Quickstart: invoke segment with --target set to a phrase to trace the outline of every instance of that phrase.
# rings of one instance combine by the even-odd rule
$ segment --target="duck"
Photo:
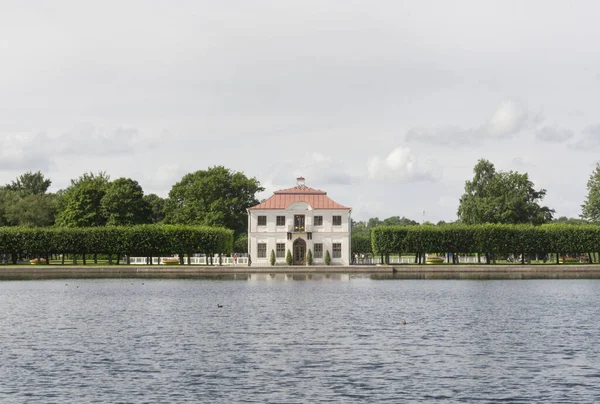
[[[403,319],[402,322],[403,325],[406,325],[407,324],[406,320]]]
[[[223,305],[219,304],[217,304],[217,308],[223,308]]]

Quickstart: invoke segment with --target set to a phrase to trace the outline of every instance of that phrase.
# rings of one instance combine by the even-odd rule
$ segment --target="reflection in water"
[[[307,280],[314,281],[350,281],[350,274],[341,274],[337,273],[329,274],[296,274],[274,273],[255,273],[248,275],[248,280],[251,281],[307,281]]]

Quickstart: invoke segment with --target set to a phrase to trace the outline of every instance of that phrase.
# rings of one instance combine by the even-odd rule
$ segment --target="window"
[[[341,258],[342,254],[342,250],[341,243],[333,243],[333,247],[332,252],[333,250],[332,258]]]
[[[276,226],[285,226],[285,216],[277,216],[276,219]]]
[[[334,216],[333,217],[332,222],[333,226],[341,226],[342,224],[342,216],[338,215]]]
[[[303,215],[295,215],[294,218],[294,231],[297,232],[304,232],[305,228],[305,216]]]
[[[258,216],[258,223],[257,221],[258,226],[266,226],[267,224],[267,217],[265,216]]]
[[[265,243],[259,243],[257,246],[257,257],[260,258],[266,258],[267,244]]]
[[[314,246],[314,258],[323,258],[323,244],[321,243],[315,243]]]
[[[323,216],[314,216],[313,223],[314,221],[314,226],[322,226],[323,224]]]
[[[279,258],[284,258],[285,256],[285,243],[277,243],[276,246],[276,257]]]

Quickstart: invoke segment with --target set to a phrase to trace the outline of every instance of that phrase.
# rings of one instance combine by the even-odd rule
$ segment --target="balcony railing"
[[[312,226],[310,225],[288,225],[288,232],[291,233],[303,233],[312,232]]]

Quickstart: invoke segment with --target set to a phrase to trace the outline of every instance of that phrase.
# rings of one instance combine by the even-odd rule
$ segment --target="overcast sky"
[[[219,164],[258,179],[267,190],[259,198],[269,197],[274,190],[294,186],[296,175],[306,176],[306,185],[325,190],[335,201],[352,207],[355,220],[398,215],[421,221],[455,220],[458,201],[478,159],[487,158],[500,170],[527,172],[537,187],[547,189],[545,204],[555,209],[557,216],[577,217],[586,194],[586,182],[600,156],[600,54],[598,50],[600,3],[593,1],[308,1],[234,1],[25,1],[0,0],[0,184],[8,183],[26,171],[41,171],[53,181],[52,191],[60,190],[85,172],[105,171],[114,179],[124,176],[138,180],[146,192],[166,197],[170,189],[184,174]]]

